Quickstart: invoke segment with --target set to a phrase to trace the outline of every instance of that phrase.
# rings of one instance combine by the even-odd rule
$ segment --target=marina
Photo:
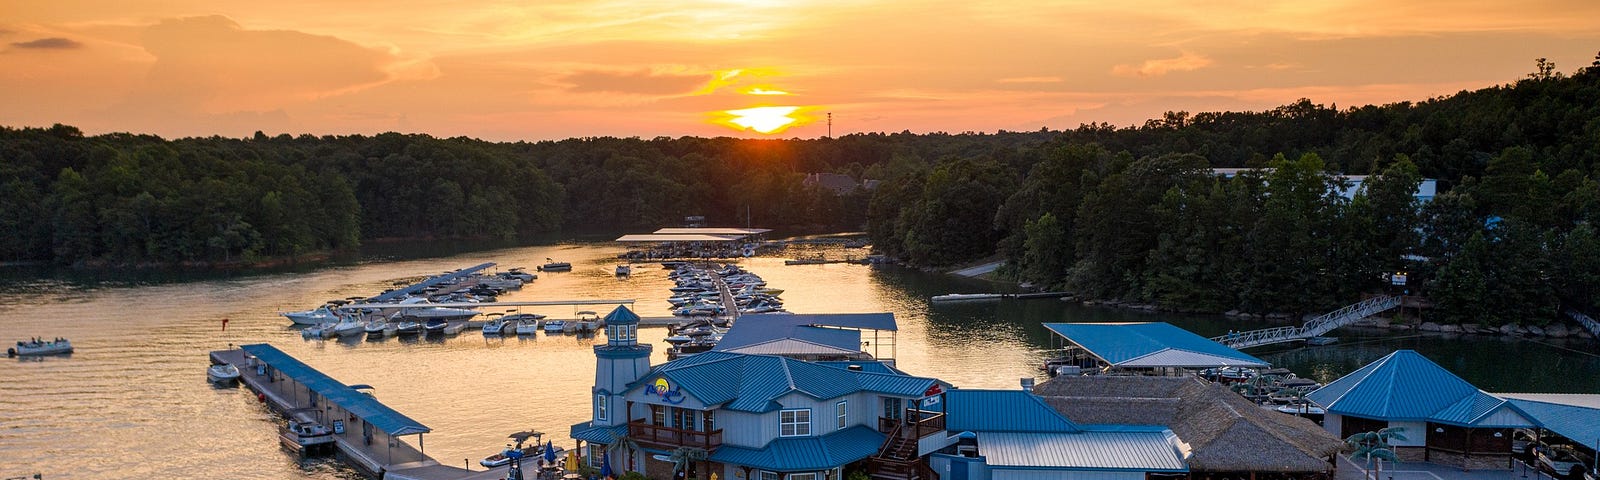
[[[419,272],[437,272],[490,261],[512,265],[539,265],[546,256],[573,261],[574,271],[540,277],[534,285],[501,296],[500,301],[557,301],[576,298],[636,299],[642,323],[679,323],[662,300],[674,284],[660,267],[637,268],[625,282],[612,274],[619,248],[590,245],[540,247],[228,279],[70,289],[47,283],[10,283],[2,290],[8,330],[70,337],[77,351],[72,357],[46,357],[0,369],[0,392],[15,403],[0,404],[0,414],[23,429],[0,433],[4,472],[42,471],[48,479],[70,469],[76,474],[148,477],[197,466],[235,476],[338,478],[348,468],[326,459],[296,460],[278,445],[279,420],[243,388],[212,388],[203,375],[204,361],[150,362],[160,355],[201,359],[228,344],[269,343],[333,378],[375,385],[383,403],[435,429],[426,436],[426,452],[445,467],[482,473],[478,461],[504,447],[506,434],[535,427],[548,432],[544,440],[571,449],[575,444],[562,426],[589,416],[595,338],[570,335],[489,338],[470,331],[457,336],[305,341],[279,312],[301,310],[330,298],[369,296]],[[958,302],[932,309],[926,299],[945,292],[985,292],[988,284],[891,268],[840,265],[784,269],[781,258],[754,257],[738,263],[783,290],[786,309],[801,312],[894,312],[899,324],[897,367],[966,388],[1014,388],[1019,377],[1043,376],[1038,366],[1053,355],[1051,335],[1042,323],[1166,321],[1205,336],[1272,326],[1266,322],[1082,307],[1065,302]],[[1341,342],[1314,349],[1252,351],[1252,355],[1324,383],[1401,347],[1453,360],[1457,373],[1490,391],[1594,391],[1597,367],[1591,358],[1568,350],[1592,350],[1589,343],[1488,337],[1402,336],[1349,327],[1332,332]],[[112,448],[160,461],[139,463],[75,452],[45,458],[46,444],[79,444],[86,450]],[[667,328],[639,328],[640,344],[653,344],[651,363],[666,362]],[[578,308],[568,305],[528,305],[518,311],[571,319]],[[61,322],[60,318],[98,318],[113,310],[122,312],[119,331],[105,330],[101,322]],[[193,430],[229,432],[202,436],[169,427],[179,417]],[[1514,358],[1481,353],[1507,349],[1522,353]],[[126,331],[161,331],[161,336],[126,336]]]

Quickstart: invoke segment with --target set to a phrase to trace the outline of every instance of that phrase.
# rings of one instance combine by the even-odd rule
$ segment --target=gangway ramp
[[[1235,349],[1239,349],[1304,340],[1322,335],[1340,327],[1345,326],[1375,314],[1398,307],[1402,303],[1399,296],[1384,295],[1370,298],[1311,319],[1301,326],[1284,326],[1244,332],[1238,332],[1212,338],[1212,340]]]

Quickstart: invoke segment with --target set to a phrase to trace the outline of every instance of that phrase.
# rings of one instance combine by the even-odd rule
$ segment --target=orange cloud
[[[1115,75],[1127,77],[1148,77],[1161,76],[1171,72],[1191,71],[1200,69],[1213,64],[1212,60],[1204,56],[1184,51],[1179,57],[1174,58],[1147,60],[1137,67],[1127,64],[1115,65],[1110,72]]]
[[[574,73],[566,76],[563,80],[572,84],[571,91],[583,93],[599,92],[648,95],[678,95],[691,93],[709,81],[705,73],[670,73],[641,70],[629,72],[616,72],[591,70]]]
[[[1029,77],[1020,77],[1004,78],[996,80],[997,83],[1016,84],[1043,83],[1059,83],[1063,81],[1062,77],[1048,76],[1031,76]]]

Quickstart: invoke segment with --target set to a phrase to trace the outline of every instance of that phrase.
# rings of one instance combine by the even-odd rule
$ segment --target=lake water
[[[69,337],[78,351],[70,356],[0,362],[0,478],[41,473],[44,478],[353,478],[356,473],[331,461],[299,462],[276,444],[277,418],[241,388],[214,388],[205,381],[206,353],[236,344],[268,342],[346,384],[373,384],[379,399],[434,430],[424,438],[427,454],[444,463],[477,467],[476,460],[503,447],[507,434],[532,428],[570,449],[567,426],[587,419],[594,364],[591,339],[567,335],[487,339],[474,330],[438,341],[305,341],[278,312],[312,308],[329,299],[372,295],[396,283],[484,262],[532,268],[550,258],[574,263],[573,272],[547,274],[501,300],[635,298],[641,316],[667,316],[668,271],[641,264],[628,279],[612,276],[619,246],[583,243],[509,248],[422,259],[384,258],[302,271],[192,279],[123,277],[88,279],[14,268],[0,272],[0,342],[36,337]],[[1042,322],[1168,321],[1206,336],[1266,326],[1219,317],[1144,313],[1076,305],[1052,299],[930,306],[927,298],[944,293],[993,291],[1006,286],[904,269],[841,264],[785,266],[781,257],[760,257],[740,262],[783,293],[787,308],[798,313],[894,312],[901,328],[893,351],[900,367],[913,374],[936,377],[965,388],[1017,388],[1020,377],[1034,377],[1054,342]],[[1251,353],[1325,382],[1400,348],[1415,349],[1489,391],[1600,392],[1600,364],[1593,341],[1550,342],[1483,337],[1391,336],[1386,332],[1349,330],[1336,346]],[[664,328],[644,328],[640,340],[656,345],[653,362],[665,361]],[[557,318],[573,317],[573,307],[523,308]]]

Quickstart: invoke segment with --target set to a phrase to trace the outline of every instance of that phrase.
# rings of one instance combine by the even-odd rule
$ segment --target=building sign
[[[1391,284],[1395,286],[1405,286],[1407,283],[1407,274],[1403,272],[1399,272],[1391,275]]]
[[[653,383],[646,387],[644,394],[648,396],[653,395],[660,397],[661,400],[669,404],[679,404],[683,402],[685,397],[677,386],[673,385],[664,377],[658,377]]]
[[[936,405],[940,402],[942,392],[942,388],[938,384],[934,384],[923,393],[923,398],[919,399],[919,404],[924,407]]]

